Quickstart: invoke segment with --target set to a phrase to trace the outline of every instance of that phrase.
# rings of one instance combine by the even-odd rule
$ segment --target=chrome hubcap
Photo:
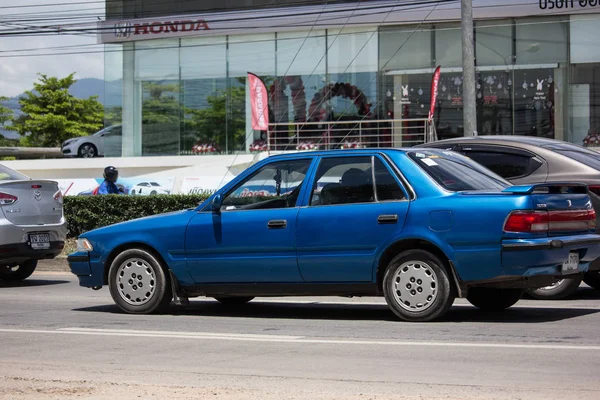
[[[81,155],[85,158],[92,158],[94,155],[94,150],[91,146],[87,145],[85,145],[81,150]]]
[[[542,287],[538,289],[545,290],[550,290],[555,288],[561,285],[565,280],[563,279],[559,279],[550,285],[543,287]]]
[[[155,292],[156,286],[156,276],[153,268],[145,260],[134,258],[126,261],[120,265],[117,271],[117,283],[118,291],[122,299],[128,303],[134,305],[142,305],[151,300]]]
[[[394,292],[394,298],[399,305],[406,310],[411,311],[422,311],[428,309],[434,302],[438,294],[438,279],[434,270],[426,263],[419,261],[410,261],[402,264],[396,271],[393,278]]]

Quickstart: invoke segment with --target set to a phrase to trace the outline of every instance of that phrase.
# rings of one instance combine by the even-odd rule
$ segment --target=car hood
[[[103,236],[119,232],[135,231],[144,229],[151,226],[154,227],[164,224],[166,227],[171,225],[173,220],[180,218],[185,221],[190,219],[195,209],[184,210],[171,212],[150,216],[140,218],[110,225],[92,230],[81,235],[80,237],[92,238],[96,236]]]

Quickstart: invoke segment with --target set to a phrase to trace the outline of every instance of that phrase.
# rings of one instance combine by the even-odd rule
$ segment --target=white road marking
[[[486,343],[438,342],[424,341],[407,341],[352,339],[313,339],[302,336],[287,336],[240,334],[224,334],[213,332],[180,332],[158,331],[126,330],[79,328],[65,328],[54,330],[30,329],[0,329],[0,333],[20,334],[54,334],[133,337],[209,340],[259,342],[284,343],[354,345],[398,346],[413,347],[483,348],[531,349],[552,350],[569,350],[600,351],[600,345],[568,345],[552,344]]]

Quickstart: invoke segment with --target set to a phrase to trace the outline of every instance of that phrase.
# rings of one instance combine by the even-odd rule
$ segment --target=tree
[[[25,92],[24,96],[19,99],[23,115],[13,120],[12,125],[6,128],[18,132],[22,137],[21,143],[26,146],[32,146],[49,147],[60,146],[63,141],[73,137],[89,135],[103,128],[103,105],[97,100],[97,96],[93,96],[87,99],[78,99],[71,95],[68,90],[76,81],[73,73],[64,78],[49,77],[43,74],[38,74],[39,82],[34,83],[33,90]]]
[[[8,100],[8,99],[9,98],[0,96],[0,127],[4,126],[4,124],[12,119],[13,112],[8,108],[3,105],[2,103]]]

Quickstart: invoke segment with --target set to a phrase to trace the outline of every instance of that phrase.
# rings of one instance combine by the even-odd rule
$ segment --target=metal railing
[[[433,121],[426,118],[417,118],[413,119],[373,120],[288,123],[270,123],[266,143],[268,151],[320,150],[377,147],[409,147],[438,140]]]

